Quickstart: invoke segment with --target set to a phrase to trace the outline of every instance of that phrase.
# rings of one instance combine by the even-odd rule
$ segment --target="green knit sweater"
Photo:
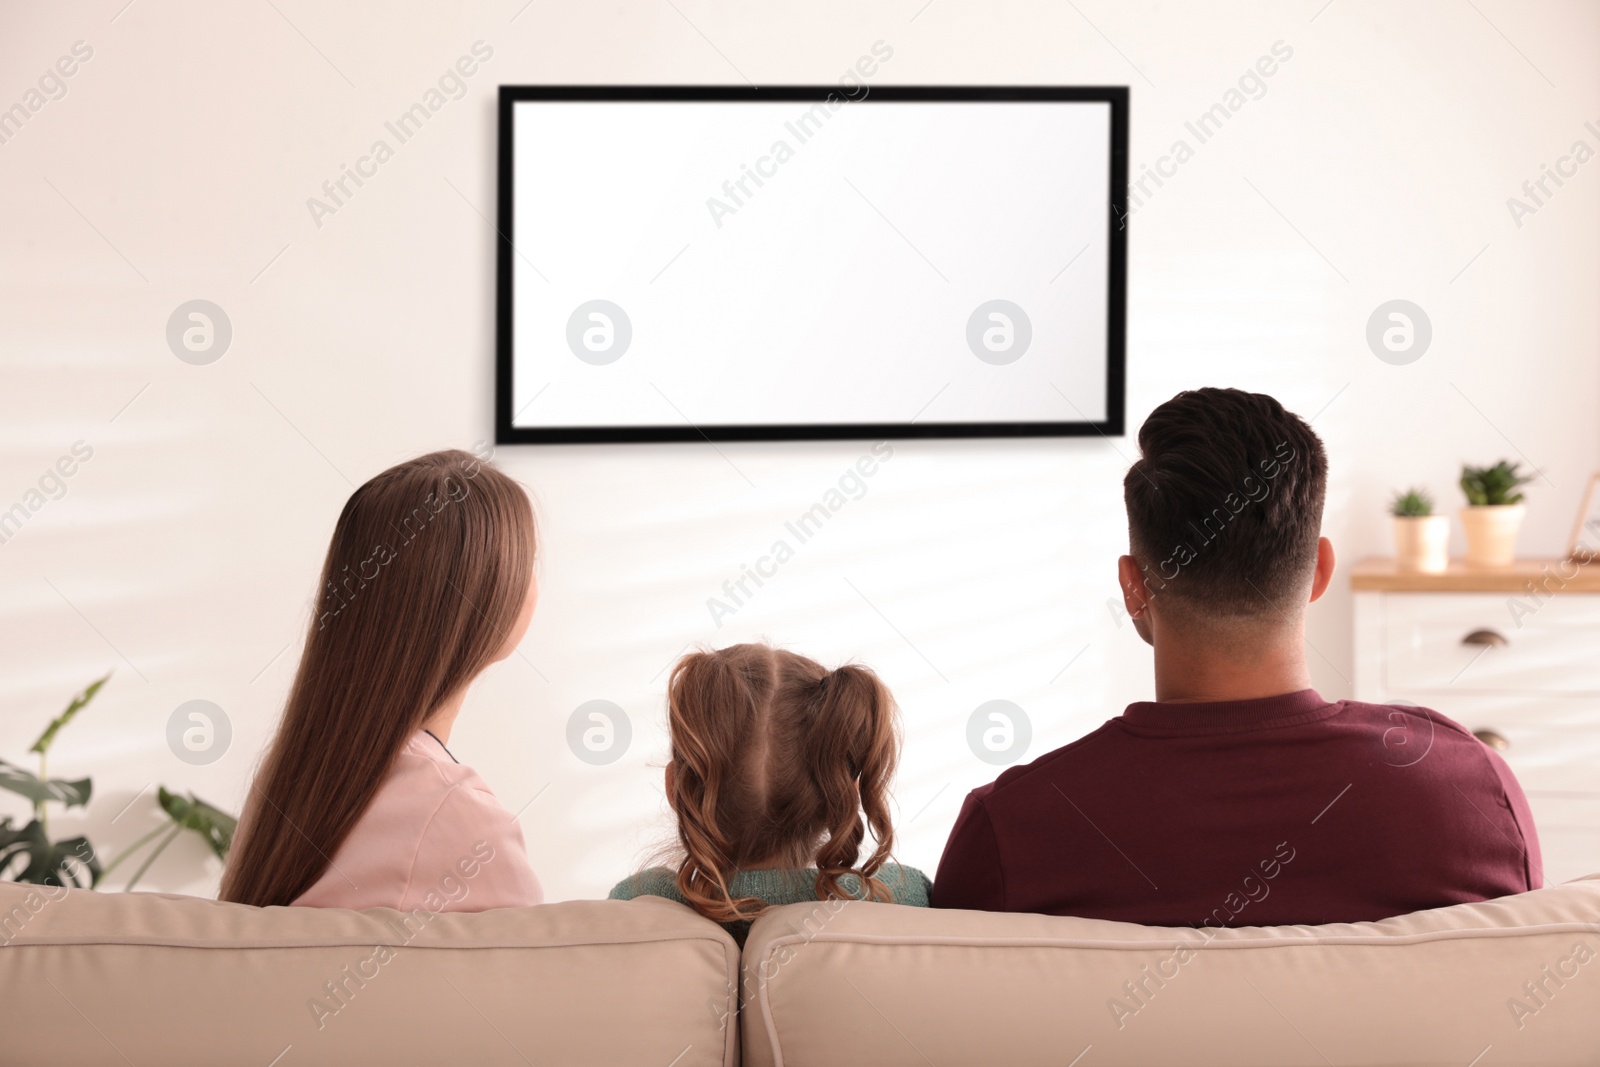
[[[753,897],[773,906],[817,901],[815,880],[819,872],[816,868],[739,871],[731,879],[729,887],[734,897]],[[930,907],[932,883],[921,870],[890,863],[883,866],[875,875],[891,892],[893,903],[917,907]],[[676,871],[657,866],[632,875],[617,884],[609,894],[609,899],[628,900],[643,896],[656,896],[687,904],[676,884]],[[867,899],[860,880],[852,874],[840,878],[840,887],[854,899]],[[742,947],[751,925],[750,921],[722,923]]]

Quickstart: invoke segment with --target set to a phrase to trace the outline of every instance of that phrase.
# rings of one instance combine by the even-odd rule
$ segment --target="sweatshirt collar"
[[[1170,736],[1196,736],[1265,730],[1301,725],[1329,718],[1339,713],[1340,704],[1327,702],[1313,688],[1256,699],[1209,702],[1136,702],[1129,705],[1118,721],[1135,733]]]

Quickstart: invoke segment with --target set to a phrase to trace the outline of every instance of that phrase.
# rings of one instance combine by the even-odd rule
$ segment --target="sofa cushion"
[[[1600,876],[1520,895],[1358,924],[1194,930],[1033,915],[915,909],[877,903],[835,902],[775,908],[756,922],[745,947],[742,978],[744,1062],[752,1067],[835,1067],[841,1063],[1114,1067],[1118,1065],[1389,1065],[1593,1067],[1600,1062]]]
[[[574,902],[470,914],[252,907],[171,895],[96,893],[0,883],[0,1000],[8,1024],[0,1041],[0,1064],[197,1065],[411,1064],[415,1063],[733,1065],[737,1060],[732,994],[738,950],[726,932],[681,906],[662,900]]]

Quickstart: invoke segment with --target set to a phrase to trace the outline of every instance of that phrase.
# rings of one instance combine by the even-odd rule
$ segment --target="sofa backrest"
[[[1360,924],[1226,929],[1212,933],[1071,918],[918,909],[875,903],[796,905],[770,910],[754,924],[743,954],[744,1062],[749,1067],[834,1067],[842,1063],[1050,1065],[1054,1067],[1117,1067],[1121,1065],[1388,1065],[1592,1067],[1600,1062],[1600,876],[1516,896]]]
[[[0,1002],[10,1024],[0,1042],[0,1063],[346,1065],[428,1062],[705,1065],[733,1067],[742,1031],[745,1063],[805,1067],[856,1062],[1114,1067],[1120,1064],[1571,1065],[1600,1065],[1600,882],[1599,877],[1527,894],[1363,924],[1194,931],[1045,916],[933,911],[882,904],[824,903],[772,909],[751,930],[740,977],[737,949],[722,929],[665,900],[575,902],[474,915],[249,907],[158,894],[103,894],[0,883]],[[744,1004],[740,1027],[733,1026],[736,977]]]
[[[724,930],[665,900],[574,902],[469,915],[252,907],[157,894],[111,894],[0,883],[0,1064],[38,1064],[298,1067],[309,1064],[623,1064],[730,1067],[737,1062],[734,989],[739,950]]]

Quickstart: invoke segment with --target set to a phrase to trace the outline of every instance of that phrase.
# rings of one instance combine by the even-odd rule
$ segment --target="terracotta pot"
[[[1450,530],[1450,518],[1443,514],[1417,517],[1393,516],[1393,526],[1397,566],[1402,570],[1432,573],[1442,573],[1448,567],[1448,549]]]
[[[1461,509],[1460,515],[1467,541],[1466,561],[1469,566],[1484,567],[1503,567],[1511,565],[1515,559],[1515,545],[1518,532],[1526,513],[1526,505],[1520,504],[1469,506]]]

